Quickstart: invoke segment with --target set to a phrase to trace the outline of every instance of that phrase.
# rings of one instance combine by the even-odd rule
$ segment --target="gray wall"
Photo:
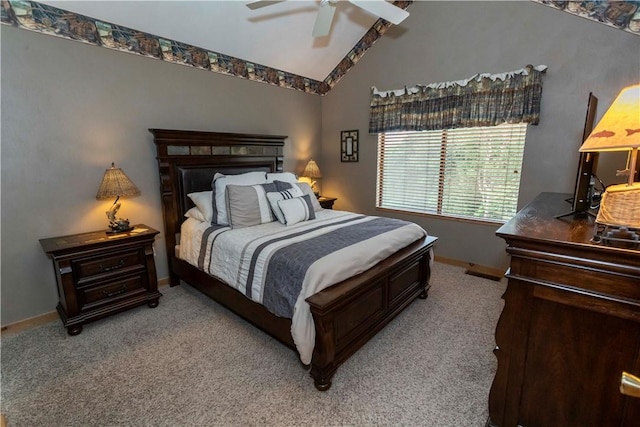
[[[323,194],[339,197],[336,208],[376,214],[374,206],[376,167],[376,138],[367,134],[369,90],[374,85],[383,90],[409,85],[466,78],[478,72],[498,72],[518,69],[530,63],[550,66],[544,81],[541,125],[528,128],[520,206],[542,191],[571,191],[589,91],[600,99],[600,116],[622,87],[640,79],[640,37],[531,2],[414,2],[410,16],[401,27],[391,28],[325,98],[118,52],[1,25],[2,50],[1,269],[1,323],[5,325],[54,310],[57,297],[52,267],[37,239],[104,228],[110,201],[98,201],[94,198],[103,172],[113,161],[125,171],[142,191],[141,197],[124,200],[120,215],[162,230],[162,221],[154,147],[148,127],[279,134],[288,135],[284,169],[300,173],[308,157],[316,158],[325,177],[322,183]],[[404,214],[441,238],[436,251],[441,256],[494,267],[505,267],[504,242],[494,236],[497,227]],[[339,162],[339,131],[359,128],[361,148],[359,164]],[[159,278],[168,276],[162,235],[156,245]],[[608,161],[604,157],[598,173],[623,167],[624,157]]]
[[[640,37],[533,2],[415,2],[410,8],[410,17],[399,27],[392,27],[322,101],[322,158],[319,164],[324,175],[323,194],[338,197],[335,208],[374,214],[389,215],[375,209],[377,138],[368,134],[368,105],[371,86],[386,90],[436,82],[466,79],[477,73],[497,73],[522,68],[528,64],[549,66],[543,81],[541,125],[528,127],[519,204],[520,208],[542,191],[572,192],[574,183],[589,91],[599,98],[598,119],[603,114],[622,87],[640,81]],[[435,255],[503,269],[508,263],[504,241],[494,235],[498,227],[415,215],[403,215],[399,217],[420,223],[429,233],[440,237]],[[340,163],[340,130],[360,129],[360,159],[358,163]],[[626,156],[618,154],[601,156],[598,174],[609,184],[615,182],[614,169],[623,169]]]
[[[285,148],[285,170],[301,173],[306,159],[319,155],[321,97],[132,55],[2,25],[2,70],[1,76],[2,96],[1,223],[2,235],[1,276],[1,324],[5,325],[54,310],[58,301],[52,264],[40,247],[38,239],[106,228],[106,212],[113,201],[97,201],[95,196],[104,171],[113,162],[124,170],[143,193],[139,198],[124,199],[118,215],[163,230],[155,147],[148,127],[289,135]],[[161,235],[156,244],[158,278],[168,277],[164,240]]]

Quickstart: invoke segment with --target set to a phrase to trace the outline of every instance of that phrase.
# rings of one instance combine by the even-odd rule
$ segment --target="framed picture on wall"
[[[358,162],[358,146],[359,130],[347,130],[345,131],[341,131],[341,162]]]

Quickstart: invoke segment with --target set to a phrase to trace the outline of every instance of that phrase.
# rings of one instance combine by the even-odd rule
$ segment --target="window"
[[[392,132],[380,133],[378,139],[378,171],[376,207],[380,208],[495,222],[507,222],[516,212],[527,123],[520,123],[486,127],[479,127],[432,131]]]

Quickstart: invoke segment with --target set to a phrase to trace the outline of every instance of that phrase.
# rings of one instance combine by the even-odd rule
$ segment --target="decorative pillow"
[[[277,203],[283,214],[285,220],[284,224],[288,226],[303,221],[315,219],[315,213],[311,202],[311,198],[308,194],[297,198],[280,200]]]
[[[200,192],[196,192],[187,194],[187,195],[193,202],[202,215],[201,216],[205,218],[203,221],[211,222],[213,217],[212,198],[212,191],[204,191]]]
[[[292,183],[296,183],[298,180],[295,174],[294,174],[290,172],[281,172],[277,173],[267,173],[267,183],[271,183],[275,181],[279,181]]]
[[[276,217],[280,223],[285,224],[285,220],[284,215],[281,209],[278,204],[278,201],[303,196],[302,192],[298,187],[293,187],[286,190],[275,192],[268,192],[266,195],[269,202],[272,210]]]
[[[281,181],[275,181],[278,191],[282,191],[290,188],[295,185],[305,194],[310,194],[311,202],[314,208],[314,211],[317,212],[323,209],[318,201],[309,184],[305,182],[297,182],[293,183]]]
[[[266,183],[266,172],[255,171],[236,175],[225,175],[217,173],[215,175],[212,184],[213,195],[212,200],[212,208],[213,212],[212,217],[212,223],[216,223],[220,225],[229,225],[227,214],[226,205],[226,186],[230,184],[239,185],[254,185]]]
[[[262,184],[249,186],[242,186],[230,184],[226,186],[226,195],[227,213],[229,224],[232,228],[246,227],[274,221],[277,219],[273,214],[266,193],[276,191],[276,185],[273,183]]]
[[[193,218],[202,222],[209,222],[210,222],[210,218],[209,221],[207,221],[207,220],[202,213],[198,208],[199,207],[192,207],[186,212],[184,216],[189,218]]]

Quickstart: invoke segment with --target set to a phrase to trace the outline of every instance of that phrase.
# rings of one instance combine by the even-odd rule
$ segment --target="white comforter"
[[[179,252],[180,258],[218,278],[246,295],[248,285],[253,300],[262,304],[264,278],[269,260],[275,251],[285,245],[311,237],[337,230],[344,226],[345,220],[353,219],[350,224],[372,220],[378,217],[364,216],[342,211],[324,210],[316,213],[316,219],[288,226],[275,222],[245,228],[231,229],[225,227],[208,234],[206,245],[202,245],[203,236],[210,225],[189,217],[182,225]],[[305,299],[325,288],[364,271],[411,243],[426,235],[425,231],[416,224],[406,222],[406,225],[343,248],[324,256],[311,264],[303,280],[301,291],[296,301],[293,311],[291,333],[303,364],[310,364],[315,340],[315,330],[309,306]],[[249,274],[249,264],[254,250],[260,245],[264,246],[254,260],[253,270]],[[304,229],[314,229],[303,235],[298,235]],[[248,276],[253,278],[247,283]],[[202,254],[200,248],[206,248]]]

